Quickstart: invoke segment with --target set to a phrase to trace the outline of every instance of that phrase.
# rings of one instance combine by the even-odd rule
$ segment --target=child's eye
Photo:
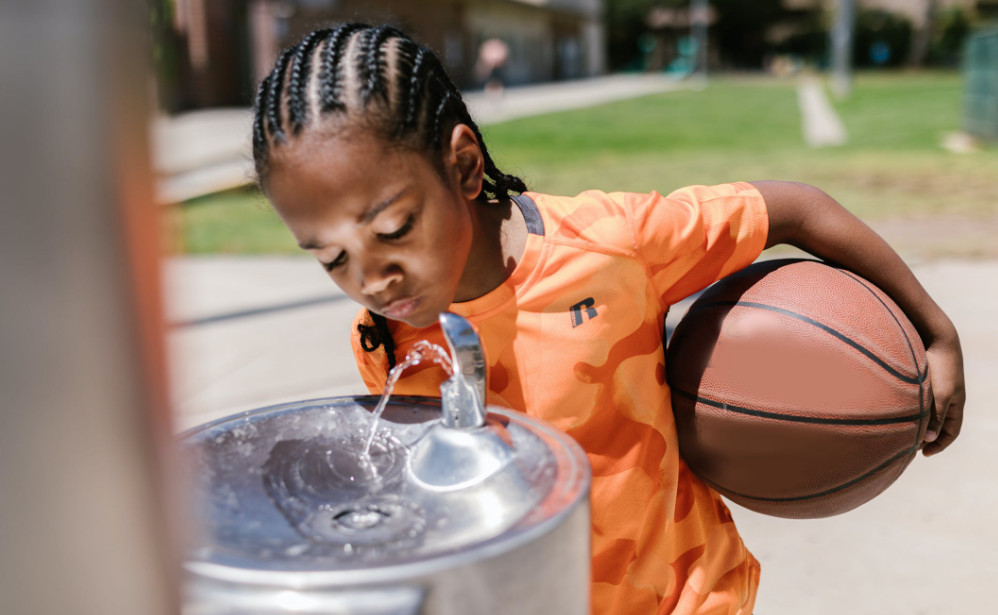
[[[391,233],[378,233],[377,236],[382,239],[389,240],[399,239],[407,234],[413,228],[414,222],[414,215],[410,214],[403,225],[397,230]]]
[[[328,271],[332,271],[332,270],[341,266],[346,262],[346,252],[341,252],[332,262],[326,263],[322,263],[323,267]]]

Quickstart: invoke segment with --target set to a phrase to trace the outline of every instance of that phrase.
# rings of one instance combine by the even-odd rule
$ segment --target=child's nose
[[[394,283],[402,280],[402,270],[393,264],[388,266],[382,266],[371,271],[366,271],[362,273],[361,292],[366,295],[372,296],[380,293],[387,289]]]

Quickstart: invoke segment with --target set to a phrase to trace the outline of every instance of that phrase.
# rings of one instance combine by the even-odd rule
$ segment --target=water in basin
[[[544,436],[502,415],[490,415],[489,429],[517,450],[509,466],[484,483],[448,492],[429,491],[406,470],[411,450],[431,429],[442,429],[439,400],[390,397],[391,389],[404,369],[430,359],[451,373],[445,352],[427,343],[420,345],[394,370],[381,399],[303,402],[250,413],[196,430],[181,440],[190,463],[198,517],[205,521],[207,537],[194,559],[234,566],[292,570],[353,568],[415,560],[496,536],[543,508],[537,505],[553,490],[557,465]]]

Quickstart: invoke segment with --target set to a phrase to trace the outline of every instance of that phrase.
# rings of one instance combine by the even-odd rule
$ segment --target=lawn
[[[532,190],[569,195],[587,189],[667,192],[689,184],[765,179],[797,180],[821,187],[875,227],[880,220],[897,228],[897,220],[918,219],[923,223],[938,218],[951,226],[952,218],[998,220],[998,148],[958,156],[939,147],[944,135],[961,127],[961,80],[958,74],[861,74],[850,99],[835,104],[850,134],[845,147],[811,150],[802,143],[794,82],[763,79],[717,79],[703,92],[680,91],[579,110],[517,120],[483,128],[484,135],[502,170],[522,175]],[[250,192],[235,192],[192,201],[174,210],[175,243],[185,252],[294,252],[297,247],[263,198]]]

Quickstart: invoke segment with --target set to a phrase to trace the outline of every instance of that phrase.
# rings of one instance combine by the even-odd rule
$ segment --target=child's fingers
[[[940,351],[930,348],[926,353],[929,366],[929,371],[933,393],[933,400],[930,412],[930,419],[925,436],[925,441],[932,442],[939,436],[943,428],[957,389],[957,383],[962,381],[962,367],[959,367],[953,355],[945,350]]]
[[[930,457],[941,452],[951,444],[956,438],[956,436],[947,433],[943,433],[933,442],[925,443],[924,447],[922,450],[923,456]]]
[[[932,407],[930,411],[930,419],[925,436],[925,441],[931,443],[935,441],[940,436],[948,411],[950,403],[950,398],[937,396],[933,401]]]
[[[964,399],[962,395],[957,395],[951,402],[947,413],[946,420],[938,437],[932,442],[925,442],[922,447],[923,455],[927,456],[931,456],[943,451],[958,437],[961,431],[964,406]]]

